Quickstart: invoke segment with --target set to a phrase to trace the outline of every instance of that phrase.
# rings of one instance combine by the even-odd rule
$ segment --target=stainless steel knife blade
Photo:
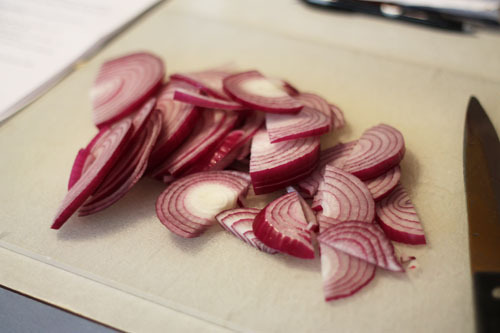
[[[500,142],[494,127],[483,108],[475,97],[471,97],[469,102],[465,121],[464,144],[464,173],[467,205],[469,229],[470,261],[473,278],[477,328],[479,332],[500,332]]]

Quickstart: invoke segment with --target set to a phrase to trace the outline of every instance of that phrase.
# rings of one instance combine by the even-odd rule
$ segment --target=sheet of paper
[[[0,121],[17,112],[44,92],[70,71],[77,62],[95,51],[133,19],[134,19],[160,0],[136,0],[132,1],[110,0],[0,0],[0,71],[2,78],[0,85]]]

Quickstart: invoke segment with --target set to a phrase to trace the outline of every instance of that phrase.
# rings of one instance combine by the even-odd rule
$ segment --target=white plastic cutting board
[[[261,29],[255,24],[215,19],[208,16],[189,14],[189,6],[167,3],[128,32],[38,101],[0,126],[0,283],[118,328],[129,331],[221,331],[228,330],[289,332],[293,331],[384,332],[392,331],[434,332],[470,332],[473,327],[464,188],[462,170],[462,139],[465,110],[469,96],[474,93],[486,108],[496,126],[500,128],[499,80],[485,76],[478,77],[441,66],[433,67],[358,51],[341,45],[284,34],[271,27]],[[425,247],[403,247],[406,253],[416,255],[421,269],[402,276],[378,270],[374,281],[354,297],[329,303],[323,301],[319,260],[301,260],[282,255],[269,256],[253,250],[216,226],[200,238],[187,240],[172,235],[155,217],[154,203],[164,186],[156,181],[145,179],[117,204],[102,213],[84,218],[72,217],[59,232],[49,228],[65,190],[74,155],[96,132],[91,120],[88,92],[100,64],[106,59],[135,50],[148,50],[161,56],[166,61],[168,73],[196,70],[232,62],[243,69],[256,68],[269,75],[286,78],[302,90],[317,92],[344,109],[347,129],[325,139],[325,146],[357,138],[365,129],[384,121],[400,129],[406,140],[407,153],[402,163],[403,183],[408,189],[425,228],[429,244]],[[384,23],[364,22],[375,27]],[[449,40],[438,33],[437,39]]]

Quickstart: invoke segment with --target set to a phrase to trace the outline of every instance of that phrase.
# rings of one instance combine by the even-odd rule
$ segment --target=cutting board
[[[500,125],[499,81],[362,52],[323,41],[306,39],[244,24],[190,15],[182,11],[170,10],[167,3],[117,39],[39,100],[0,126],[0,132],[0,222],[0,283],[118,328],[130,331],[224,331],[228,330],[289,332],[294,331],[382,332],[393,331],[436,332],[469,332],[474,328],[468,260],[467,226],[462,168],[462,141],[465,110],[469,96],[474,93],[482,102],[499,129]],[[154,206],[157,197],[165,188],[164,184],[145,178],[122,200],[104,212],[84,218],[73,217],[57,232],[49,227],[66,190],[67,180],[75,154],[97,132],[92,123],[88,93],[100,65],[104,60],[136,50],[147,50],[161,56],[166,61],[168,73],[191,71],[227,64],[244,69],[258,69],[266,74],[289,80],[301,90],[317,93],[344,109],[347,127],[322,139],[323,147],[358,138],[365,129],[383,122],[398,128],[404,135],[407,151],[402,164],[402,183],[408,189],[425,229],[428,246],[397,246],[406,253],[417,257],[419,268],[401,275],[379,270],[373,282],[353,297],[329,303],[323,301],[320,259],[302,260],[281,254],[270,256],[249,248],[216,225],[200,238],[186,240],[173,235],[156,218]]]

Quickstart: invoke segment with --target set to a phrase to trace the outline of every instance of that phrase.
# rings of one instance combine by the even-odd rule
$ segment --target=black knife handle
[[[477,332],[482,333],[496,333],[500,332],[500,273],[478,272],[473,274],[473,279],[475,295],[475,302],[476,318]]]

